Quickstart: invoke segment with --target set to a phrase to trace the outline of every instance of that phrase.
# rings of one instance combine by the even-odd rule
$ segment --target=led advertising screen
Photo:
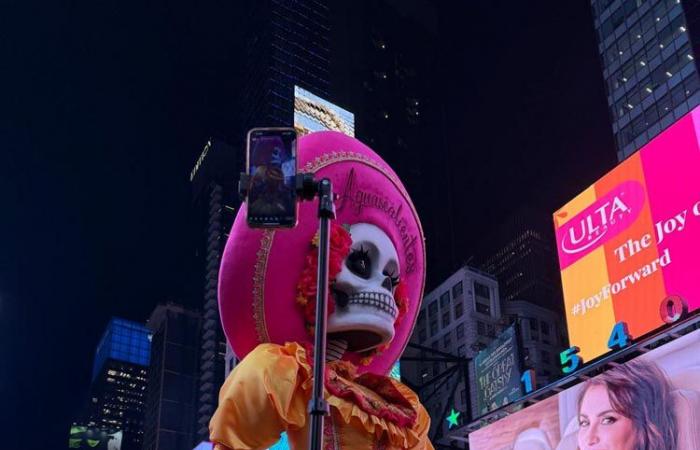
[[[327,101],[296,85],[294,91],[294,126],[299,136],[318,131],[338,131],[354,138],[354,114]]]
[[[95,427],[73,424],[70,429],[69,448],[84,449],[107,450],[120,450],[122,441],[122,431],[109,431]]]
[[[556,212],[554,218],[570,345],[581,348],[579,354],[586,362],[607,352],[610,333],[616,323],[625,322],[633,339],[664,325],[662,303],[667,296],[682,296],[691,312],[700,306],[700,257],[700,151],[698,143],[700,107],[689,113]]]
[[[478,415],[483,415],[502,406],[509,404],[523,395],[520,377],[520,359],[519,355],[516,328],[512,325],[501,333],[489,346],[479,352],[474,360],[476,383]]]
[[[601,449],[620,450],[627,449],[700,450],[700,339],[699,329],[564,391],[469,434],[470,450],[584,450]]]

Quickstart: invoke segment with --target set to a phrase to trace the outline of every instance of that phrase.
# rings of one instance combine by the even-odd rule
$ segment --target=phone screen
[[[248,173],[250,177],[250,184],[248,192],[248,224],[255,227],[271,227],[282,226],[291,227],[296,224],[296,213],[297,209],[295,179],[297,171],[296,138],[296,131],[291,128],[280,128],[276,129],[254,129],[249,132],[248,139]]]

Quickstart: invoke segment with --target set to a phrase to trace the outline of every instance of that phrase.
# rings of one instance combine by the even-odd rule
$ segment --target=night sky
[[[94,349],[110,315],[143,321],[158,302],[171,300],[198,307],[202,291],[193,260],[198,230],[194,230],[188,175],[212,128],[221,124],[236,66],[225,44],[236,22],[236,3],[220,0],[173,5],[162,2],[53,2],[3,1],[0,13],[0,227],[0,423],[2,448],[44,449],[65,447],[70,423],[80,407],[88,386]],[[457,207],[450,213],[457,232],[457,252],[466,258],[492,227],[519,206],[549,214],[616,164],[589,2],[519,2],[491,1],[441,5],[440,52],[443,56],[444,83],[437,88],[445,98],[449,147],[441,154],[449,164],[453,198]]]

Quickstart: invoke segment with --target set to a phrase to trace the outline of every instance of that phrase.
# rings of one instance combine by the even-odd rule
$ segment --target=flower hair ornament
[[[314,335],[315,328],[318,260],[319,233],[316,233],[310,244],[310,248],[306,257],[305,264],[298,284],[296,301],[303,311],[307,331],[310,336]],[[328,303],[327,315],[332,315],[335,310],[334,305],[340,301],[339,297],[344,295],[333,288],[333,284],[340,273],[343,263],[351,253],[352,241],[349,224],[342,225],[332,222],[330,232],[329,259],[329,277],[331,289],[335,294],[336,298]],[[405,286],[396,275],[392,275],[392,291],[398,314],[394,322],[398,324],[406,313],[408,304]],[[363,358],[359,361],[364,365],[368,365],[374,357],[387,347],[387,344],[360,353]],[[348,303],[346,298],[343,305]],[[361,247],[360,252],[365,251]]]

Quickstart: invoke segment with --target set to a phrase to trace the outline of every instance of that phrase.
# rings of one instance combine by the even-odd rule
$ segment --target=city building
[[[532,228],[524,228],[517,233],[504,245],[497,251],[487,258],[481,268],[485,271],[496,276],[499,281],[502,303],[504,307],[509,301],[525,300],[554,311],[562,311],[563,305],[556,255],[551,244],[551,239],[546,239],[544,233]]]
[[[519,327],[520,349],[524,365],[523,369],[535,369],[536,377],[536,388],[542,387],[562,376],[559,354],[569,346],[566,337],[566,328],[562,320],[561,313],[539,306],[528,301],[516,300],[503,302],[502,312],[507,324],[518,323]]]
[[[207,441],[209,421],[217,406],[218,392],[226,375],[235,363],[221,327],[217,302],[218,272],[225,243],[240,202],[237,187],[240,172],[244,170],[246,133],[250,128],[268,126],[294,126],[295,86],[329,99],[329,67],[330,63],[329,8],[323,0],[299,0],[292,2],[277,0],[243,2],[237,12],[237,30],[244,42],[240,48],[226,50],[234,54],[239,50],[240,71],[241,79],[236,87],[235,100],[229,107],[232,113],[220,115],[231,118],[226,130],[213,129],[221,139],[212,138],[204,147],[190,175],[193,189],[194,206],[200,222],[201,240],[198,251],[205,285],[204,290],[203,315],[196,425],[196,442]]]
[[[695,2],[687,0],[591,0],[592,10],[604,80],[606,85],[608,102],[619,161],[623,160],[700,103],[700,81],[694,47],[700,43],[700,12]]]
[[[145,416],[143,450],[189,450],[193,449],[195,427],[194,412],[196,404],[198,373],[198,357],[202,318],[201,313],[188,310],[181,306],[170,303],[155,308],[146,324],[152,334],[149,376],[145,409]]]
[[[498,279],[501,297],[501,310],[506,323],[518,322],[520,326],[520,342],[525,346],[522,350],[527,368],[535,368],[538,376],[538,384],[543,385],[559,377],[561,373],[558,362],[557,356],[563,349],[568,348],[568,341],[563,310],[563,301],[561,283],[557,257],[554,246],[555,239],[553,230],[548,221],[549,215],[522,208],[513,214],[498,227],[490,241],[496,243],[498,250],[485,257],[479,268],[493,275]]]
[[[352,2],[334,2],[332,6],[332,22],[333,44],[331,74],[333,98],[355,114],[355,136],[374,149],[398,174],[410,195],[423,222],[427,244],[428,285],[454,270],[460,264],[455,251],[453,215],[448,213],[454,205],[449,186],[449,174],[446,170],[450,156],[443,128],[447,122],[443,116],[443,87],[445,79],[440,72],[438,57],[438,14],[435,5],[427,1],[360,0]],[[434,214],[436,199],[444,206],[445,214]]]
[[[240,12],[239,24],[245,37],[244,53],[242,57],[244,78],[241,85],[240,122],[242,133],[253,127],[268,126],[293,126],[294,100],[294,87],[298,86],[329,100],[330,71],[330,10],[325,0],[298,0],[291,2],[280,0],[268,0],[245,3]]]
[[[240,201],[238,197],[237,182],[242,167],[241,156],[233,147],[218,139],[212,139],[207,142],[190,175],[193,191],[193,205],[200,231],[199,244],[196,252],[201,270],[200,276],[204,281],[203,313],[199,351],[199,369],[196,407],[194,411],[196,441],[207,441],[209,437],[208,424],[218,404],[218,393],[227,373],[226,364],[227,342],[221,324],[218,306],[218,279],[221,256]]]
[[[150,353],[150,331],[142,324],[115,317],[110,320],[96,350],[92,378],[88,400],[81,418],[76,423],[89,429],[96,429],[110,435],[117,435],[121,431],[121,450],[141,450],[143,438],[144,412]]]
[[[416,326],[410,342],[445,354],[457,356],[470,360],[495,337],[502,326],[499,287],[496,277],[466,265],[454,273],[433,290],[424,296]],[[432,419],[431,436],[439,434],[438,426],[442,428],[442,435],[447,434],[447,423],[444,419],[444,413],[452,408],[459,411],[471,411],[471,417],[476,411],[476,387],[471,381],[469,387],[465,387],[465,378],[456,372],[448,378],[443,375],[449,368],[449,363],[427,360],[437,355],[427,351],[408,347],[403,355],[425,359],[425,361],[401,361],[402,376],[413,386],[427,385],[419,394]],[[473,373],[473,366],[470,361],[467,373]],[[443,384],[444,377],[449,380]],[[432,383],[433,378],[440,381]]]

